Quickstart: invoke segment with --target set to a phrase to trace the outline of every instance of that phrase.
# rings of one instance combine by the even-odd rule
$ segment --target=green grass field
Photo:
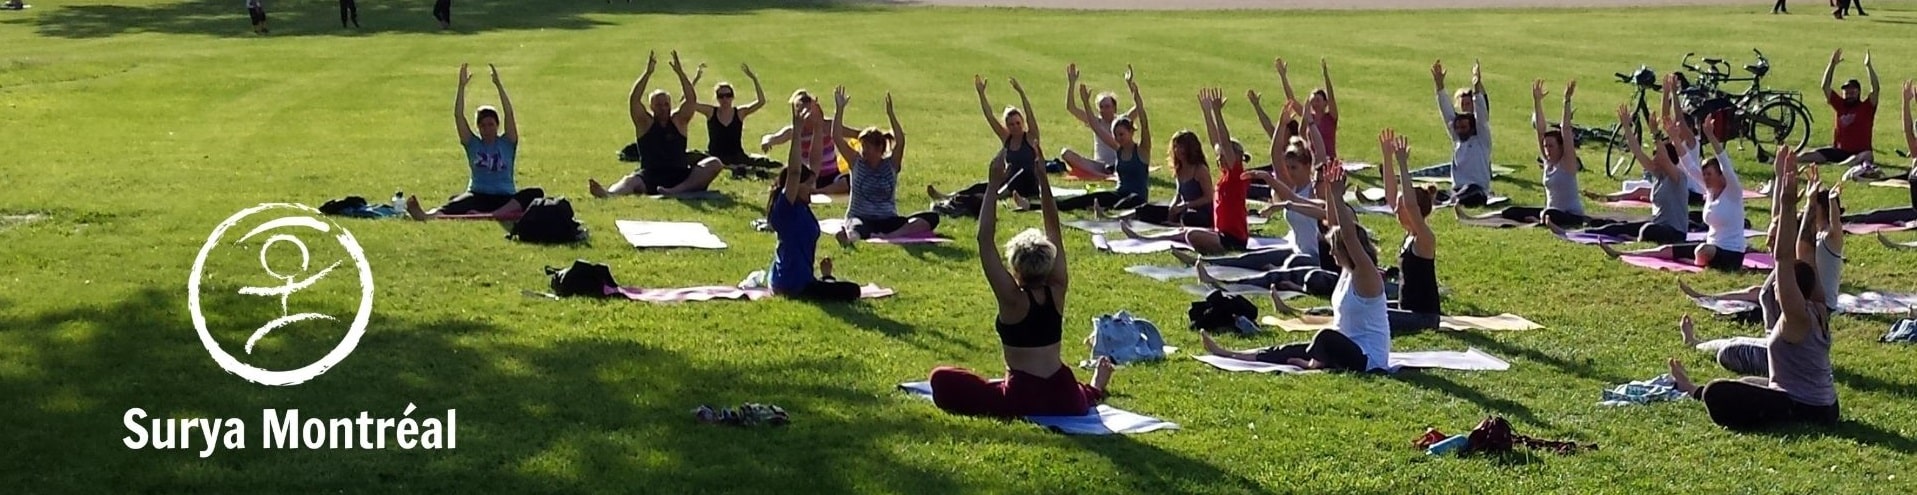
[[[1306,13],[1162,13],[862,8],[738,1],[621,3],[461,0],[451,34],[432,27],[428,2],[362,4],[363,33],[338,30],[331,1],[276,2],[272,37],[250,36],[239,0],[43,3],[25,12],[0,12],[0,185],[0,417],[0,485],[15,493],[376,491],[886,493],[1910,493],[1917,441],[1917,370],[1908,348],[1874,343],[1890,319],[1837,318],[1836,375],[1847,421],[1841,428],[1738,435],[1713,426],[1695,401],[1613,409],[1595,405],[1601,386],[1661,374],[1666,357],[1684,357],[1699,380],[1729,376],[1678,340],[1674,322],[1692,309],[1665,274],[1630,268],[1536,230],[1471,229],[1435,215],[1448,313],[1526,315],[1549,329],[1515,333],[1428,333],[1396,340],[1400,350],[1481,348],[1514,363],[1507,373],[1425,372],[1392,378],[1234,374],[1217,371],[1185,357],[1120,369],[1111,404],[1181,423],[1182,431],[1125,437],[1063,437],[1023,424],[955,417],[892,389],[942,363],[993,371],[1002,367],[968,219],[941,227],[961,242],[927,249],[822,244],[844,277],[898,288],[899,296],[837,308],[785,301],[657,304],[528,299],[520,290],[545,288],[541,267],[583,258],[607,262],[628,286],[728,285],[769,262],[773,238],[750,230],[766,183],[719,179],[730,200],[689,205],[648,199],[584,200],[586,178],[615,179],[631,169],[612,156],[631,136],[624,96],[652,49],[711,64],[709,78],[744,83],[736,64],[751,62],[772,98],[843,83],[854,97],[848,120],[879,123],[881,92],[892,91],[912,142],[901,207],[920,206],[923,184],[960,185],[979,177],[994,145],[969,88],[971,74],[992,76],[994,104],[1015,103],[1003,80],[1016,75],[1031,90],[1049,150],[1090,145],[1058,104],[1065,63],[1078,62],[1095,88],[1118,89],[1124,64],[1135,64],[1159,137],[1200,124],[1192,96],[1200,85],[1279,95],[1270,58],[1285,55],[1305,80],[1315,57],[1330,57],[1342,100],[1344,154],[1376,159],[1371,136],[1388,125],[1410,135],[1417,163],[1447,159],[1426,71],[1436,57],[1450,62],[1453,86],[1468,82],[1468,61],[1481,57],[1494,103],[1498,163],[1526,165],[1533,157],[1524,105],[1532,78],[1581,79],[1579,116],[1595,125],[1629,94],[1609,74],[1646,64],[1669,71],[1686,50],[1743,60],[1754,46],[1773,57],[1775,86],[1812,91],[1833,47],[1850,52],[1839,78],[1862,77],[1862,51],[1871,48],[1887,87],[1876,136],[1880,157],[1903,145],[1896,128],[1895,85],[1917,74],[1916,2],[1872,2],[1872,16],[1838,24],[1820,15],[1764,16],[1763,5],[1691,9]],[[319,202],[352,193],[383,201],[394,189],[432,199],[458,193],[467,176],[447,118],[458,64],[499,65],[523,128],[518,183],[571,197],[596,237],[588,247],[540,247],[507,242],[490,222],[339,221],[365,246],[378,284],[374,317],[356,352],[327,374],[297,387],[264,387],[225,373],[207,356],[192,328],[183,283],[208,232],[231,213],[262,202]],[[423,417],[459,410],[457,450],[262,450],[260,410],[296,408],[307,417],[397,417],[411,402]],[[1074,277],[1067,340],[1089,332],[1088,318],[1125,308],[1161,323],[1173,345],[1194,350],[1198,337],[1184,330],[1186,293],[1121,271],[1128,264],[1170,264],[1171,257],[1096,254],[1084,232],[1069,231]],[[1407,445],[1427,424],[1458,433],[1490,414],[1507,416],[1522,434],[1599,443],[1603,450],[1567,458],[1543,453],[1492,459],[1428,458]],[[121,414],[137,406],[157,418],[245,418],[247,450],[128,450]],[[633,251],[616,236],[614,219],[703,221],[733,246],[725,251]],[[1910,256],[1852,237],[1844,289],[1911,290],[1917,271]],[[688,410],[749,401],[780,404],[796,422],[781,430],[696,425]],[[274,334],[256,364],[289,367],[312,361],[340,337],[335,331]],[[235,328],[278,315],[268,302],[221,295],[209,303],[247,304],[214,319]],[[1850,186],[1852,211],[1898,205],[1902,190]],[[1497,184],[1520,205],[1543,200],[1530,169]],[[1250,148],[1266,147],[1241,96],[1226,111]],[[1706,291],[1743,287],[1758,275],[1690,275]],[[1704,318],[1699,331],[1708,338],[1759,332]],[[1771,175],[1743,149],[1739,169],[1753,187]],[[1814,142],[1829,139],[1829,111],[1813,100]],[[776,107],[746,124],[753,137],[779,126]],[[1035,214],[1005,214],[1004,236],[1038,223]],[[1400,230],[1383,216],[1362,219],[1395,245]],[[481,72],[470,105],[497,102]],[[1268,345],[1302,337],[1272,333],[1228,345]],[[1616,187],[1595,170],[1582,175],[1587,191]],[[216,265],[240,273],[255,261],[243,253]],[[226,295],[243,280],[215,279]],[[349,303],[337,294],[302,304]]]

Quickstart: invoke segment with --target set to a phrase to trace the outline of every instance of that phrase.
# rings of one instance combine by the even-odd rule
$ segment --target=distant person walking
[[[268,34],[268,20],[266,12],[263,5],[263,0],[246,0],[245,5],[253,27],[253,31],[257,34]]]
[[[442,30],[450,29],[451,21],[451,12],[452,0],[435,0],[433,11],[433,16],[440,24]]]
[[[1773,7],[1772,14],[1789,14],[1786,4],[1787,0],[1777,0]]]
[[[352,28],[360,28],[358,21],[356,0],[339,0],[340,20],[343,29],[348,26],[349,19]]]

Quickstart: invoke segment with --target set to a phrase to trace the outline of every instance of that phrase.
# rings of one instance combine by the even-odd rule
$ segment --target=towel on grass
[[[1069,435],[1091,435],[1136,434],[1162,430],[1175,430],[1180,428],[1174,423],[1101,404],[1084,416],[1026,416],[1024,420],[1044,427],[1051,431]],[[911,395],[932,401],[932,390],[929,382],[908,382],[898,385],[899,389]]]
[[[1675,389],[1675,380],[1667,373],[1651,379],[1635,381],[1618,385],[1602,391],[1599,405],[1610,406],[1638,405],[1664,401],[1674,401],[1688,397],[1688,395]]]

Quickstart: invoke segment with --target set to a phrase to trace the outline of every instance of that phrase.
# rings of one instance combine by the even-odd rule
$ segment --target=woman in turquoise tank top
[[[1134,104],[1133,117],[1119,117],[1108,130],[1093,127],[1099,140],[1116,151],[1115,174],[1118,180],[1116,190],[1101,191],[1058,200],[1058,208],[1063,211],[1093,208],[1097,217],[1103,217],[1105,209],[1130,209],[1149,203],[1149,166],[1147,159],[1151,152],[1151,135],[1146,110],[1132,72],[1128,66],[1126,79]]]

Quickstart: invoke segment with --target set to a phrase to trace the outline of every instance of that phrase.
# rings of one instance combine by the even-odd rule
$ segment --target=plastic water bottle
[[[1467,435],[1455,435],[1433,445],[1427,449],[1427,455],[1438,456],[1452,454],[1460,451],[1467,447],[1469,442]]]
[[[396,191],[392,199],[391,205],[396,208],[400,207],[403,203],[404,199],[403,191]]]

